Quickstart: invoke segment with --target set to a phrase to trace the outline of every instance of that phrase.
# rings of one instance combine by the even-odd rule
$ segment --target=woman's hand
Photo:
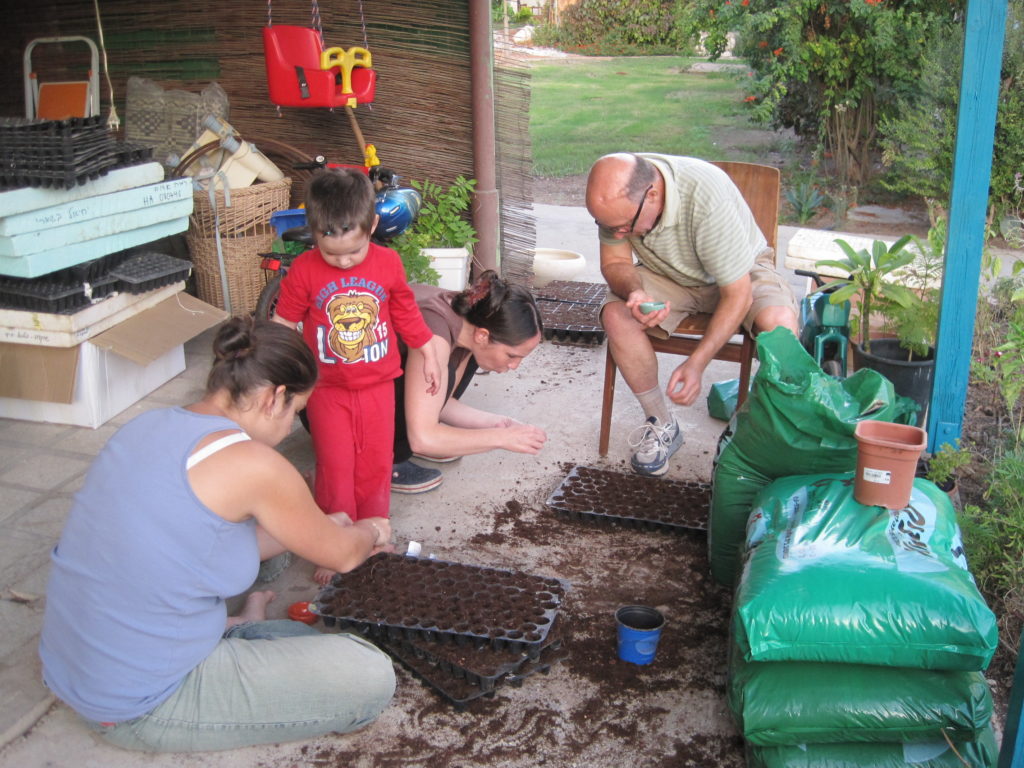
[[[507,439],[502,447],[510,451],[537,455],[546,443],[547,438],[546,433],[538,427],[521,423],[506,417],[502,420],[507,423],[498,427],[506,431]]]

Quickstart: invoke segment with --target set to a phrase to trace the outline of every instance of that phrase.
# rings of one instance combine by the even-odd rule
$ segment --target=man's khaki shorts
[[[648,329],[647,333],[667,339],[684,318],[695,313],[713,313],[719,301],[718,287],[714,285],[693,287],[681,286],[669,278],[656,273],[641,265],[637,269],[645,291],[657,300],[671,302],[671,311],[658,327]],[[748,331],[752,331],[755,317],[763,310],[769,307],[780,306],[789,307],[795,314],[799,314],[796,300],[789,285],[775,270],[775,250],[768,248],[760,255],[750,273],[753,299],[752,304],[742,323]],[[609,291],[602,305],[624,300]]]

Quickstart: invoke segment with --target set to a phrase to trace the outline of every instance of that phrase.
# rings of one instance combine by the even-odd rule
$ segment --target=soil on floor
[[[370,748],[374,766],[559,766],[616,763],[615,755],[630,755],[630,763],[647,767],[740,768],[744,765],[743,745],[725,710],[726,655],[730,593],[710,580],[705,533],[698,531],[669,533],[601,523],[573,521],[554,513],[544,503],[549,490],[528,493],[470,512],[493,519],[492,530],[477,535],[456,559],[467,563],[466,552],[472,552],[479,561],[540,575],[556,574],[570,584],[558,619],[567,656],[547,672],[524,679],[521,686],[499,685],[493,697],[472,700],[460,710],[400,667],[397,697],[373,730],[377,736],[365,744],[363,735],[333,743],[326,739],[303,749],[306,764],[326,768],[355,766]],[[619,605],[642,604],[657,607],[668,620],[653,664],[641,667],[617,659],[614,613]],[[405,726],[395,730],[386,725],[394,718]]]

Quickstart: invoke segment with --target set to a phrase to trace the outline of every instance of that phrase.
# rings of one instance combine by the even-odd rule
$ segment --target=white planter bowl
[[[534,287],[542,287],[553,281],[560,280],[572,280],[586,268],[586,261],[582,254],[568,250],[548,248],[535,248],[533,261]]]

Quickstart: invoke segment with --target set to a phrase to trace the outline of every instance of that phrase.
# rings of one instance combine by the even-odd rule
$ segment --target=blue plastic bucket
[[[654,660],[658,643],[665,623],[663,615],[655,608],[636,605],[619,607],[615,614],[618,638],[618,655],[621,660],[640,665],[646,665]]]
[[[271,214],[270,219],[270,224],[276,229],[276,237],[280,238],[285,231],[297,227],[305,226],[307,222],[306,215],[306,210],[304,209],[292,209],[277,211]]]

